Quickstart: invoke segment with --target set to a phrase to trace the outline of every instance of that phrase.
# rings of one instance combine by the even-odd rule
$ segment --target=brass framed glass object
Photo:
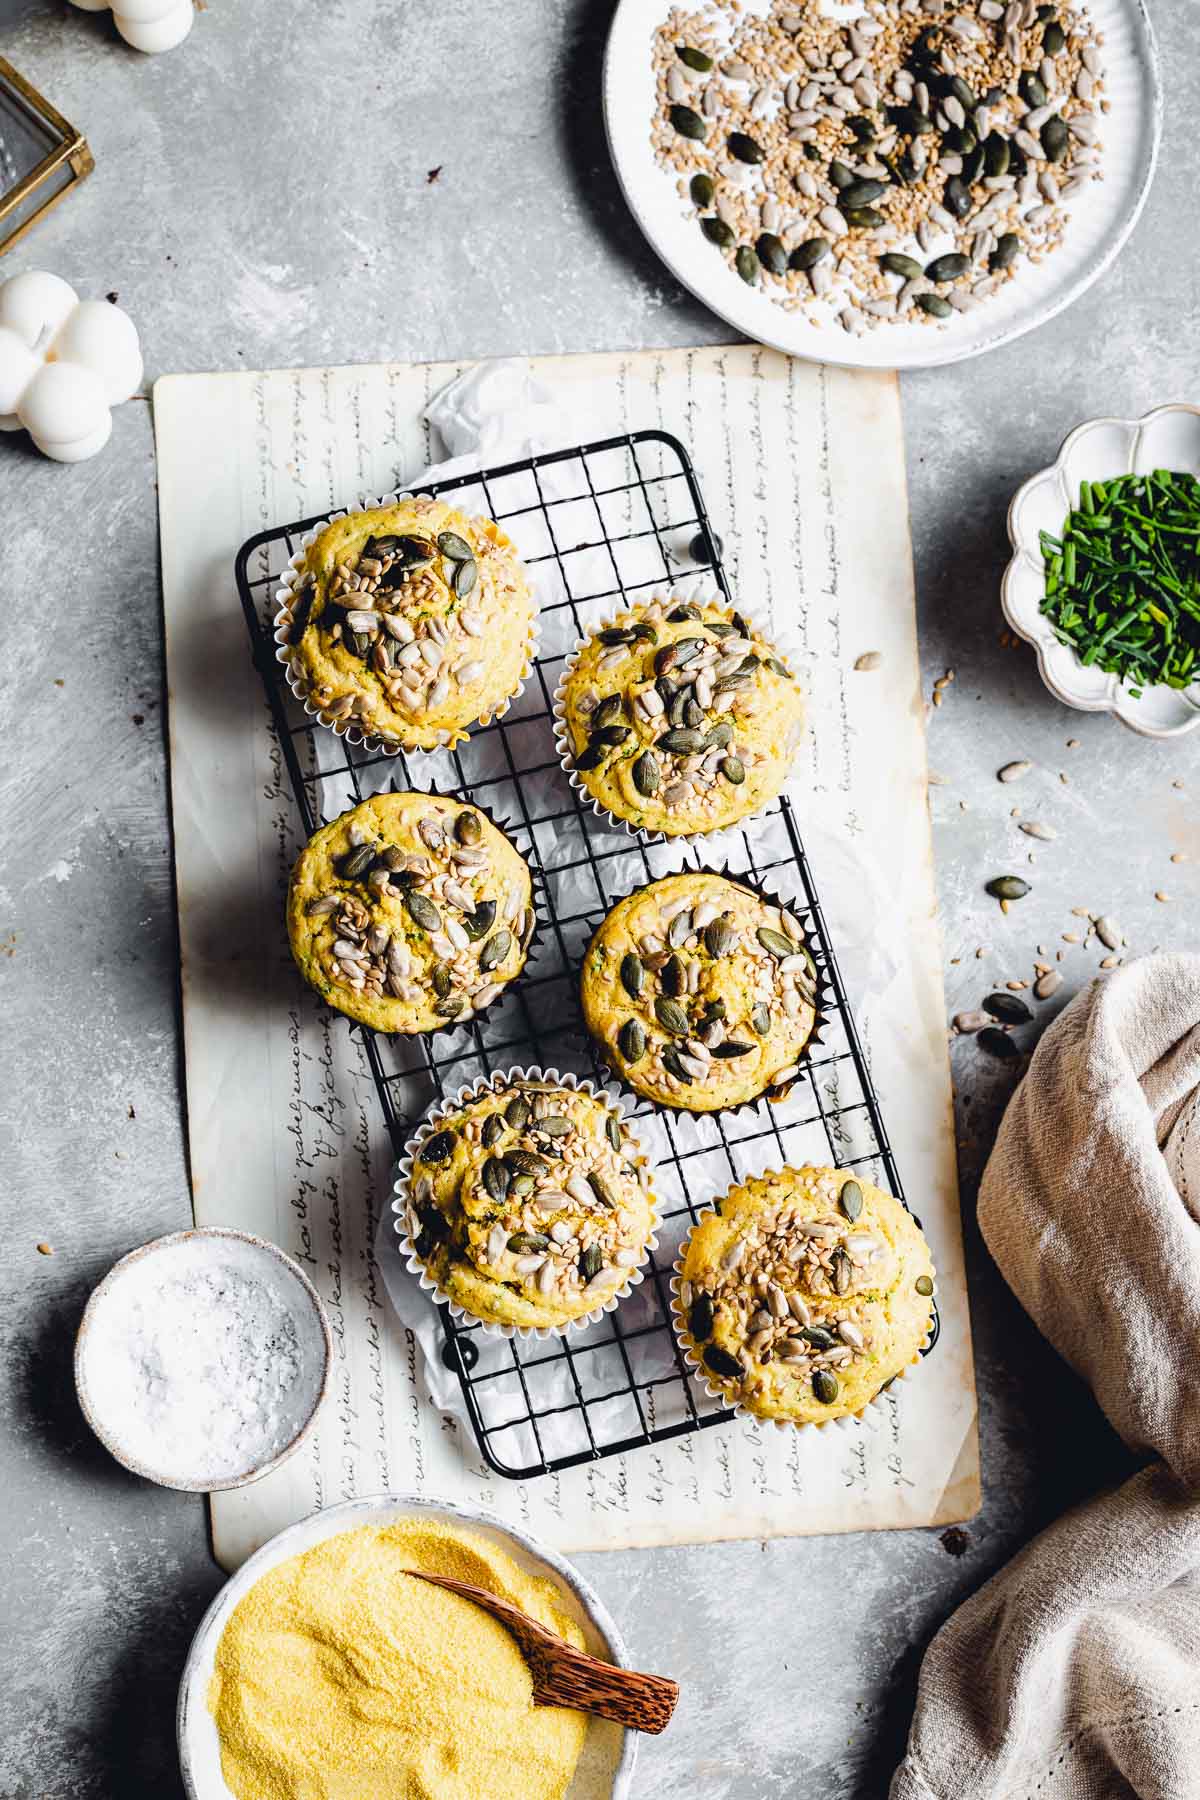
[[[85,138],[4,59],[0,57],[0,256],[22,237],[39,218],[91,172],[95,164]]]

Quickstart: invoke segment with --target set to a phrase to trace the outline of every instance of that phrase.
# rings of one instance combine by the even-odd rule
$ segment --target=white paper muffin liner
[[[599,1101],[619,1123],[634,1153],[632,1160],[639,1171],[652,1169],[637,1137],[629,1128],[629,1119],[620,1103],[589,1080],[553,1069],[515,1067],[478,1078],[429,1111],[403,1149],[394,1178],[392,1208],[395,1228],[406,1268],[418,1278],[420,1286],[466,1325],[475,1326],[492,1337],[530,1341],[560,1337],[595,1324],[644,1281],[651,1254],[657,1249],[660,1202],[651,1178],[644,1187],[650,1211],[650,1230],[644,1244],[641,1260],[607,1299],[588,1313],[554,1326],[526,1327],[483,1320],[446,1294],[436,1283],[417,1254],[408,1225],[408,1197],[419,1144],[439,1128],[445,1117],[489,1092],[498,1092],[515,1084],[545,1084],[547,1088],[563,1088],[578,1091]]]
[[[524,660],[516,688],[498,705],[471,722],[470,727],[442,728],[434,746],[365,734],[358,725],[335,719],[311,700],[292,663],[290,640],[292,609],[298,596],[298,585],[304,573],[307,549],[330,523],[355,513],[393,506],[405,500],[427,497],[418,490],[406,490],[373,499],[364,499],[358,507],[338,509],[320,520],[304,535],[275,592],[274,637],[277,661],[283,666],[288,686],[308,715],[348,743],[373,754],[432,753],[439,749],[452,749],[468,739],[472,727],[485,726],[504,717],[522,693],[532,671],[538,643],[538,610],[535,596]]]
[[[932,1341],[930,1334],[933,1312],[911,1360],[884,1384],[875,1395],[856,1410],[825,1419],[797,1420],[767,1417],[732,1399],[727,1390],[719,1385],[702,1361],[687,1324],[681,1290],[685,1278],[683,1270],[692,1234],[708,1216],[716,1215],[716,1203],[702,1210],[680,1244],[670,1281],[672,1325],[689,1374],[701,1386],[708,1397],[731,1409],[736,1416],[760,1426],[770,1424],[780,1431],[824,1430],[830,1426],[846,1427],[877,1407],[895,1381],[907,1378],[921,1362]],[[771,1168],[733,1184],[728,1193],[751,1182],[786,1174],[786,1170]],[[930,1298],[931,1308],[936,1305],[937,1290],[935,1270],[933,1271],[934,1289]]]
[[[356,1026],[410,1042],[463,1030],[483,1021],[494,1008],[501,1005],[524,976],[536,949],[544,938],[549,916],[544,873],[519,851],[506,821],[498,820],[488,803],[471,798],[464,803],[457,794],[444,792],[435,782],[428,788],[396,788],[394,784],[380,794],[368,795],[318,829],[325,829],[349,817],[370,799],[386,798],[390,794],[414,794],[466,804],[482,814],[524,862],[530,882],[529,908],[533,915],[533,926],[524,948],[520,968],[503,982],[496,996],[482,1009],[439,1021],[437,1025],[418,1031],[406,1032],[373,1026],[320,992],[300,968],[286,927],[288,902],[285,898],[285,930],[298,974],[325,1005]],[[311,837],[301,849],[289,877],[288,898],[298,863],[311,842]]]
[[[589,807],[598,818],[640,842],[686,846],[703,842],[707,849],[718,847],[723,834],[735,832],[754,818],[760,817],[786,787],[795,752],[793,748],[776,793],[756,810],[740,815],[736,820],[701,831],[668,834],[639,827],[613,813],[598,801],[575,768],[566,713],[566,690],[580,656],[600,631],[620,627],[659,597],[655,595],[624,608],[598,624],[574,644],[568,654],[552,697],[552,714],[555,745],[562,768],[581,803]],[[797,682],[800,663],[797,647],[789,634],[761,628],[751,610],[740,604],[727,603],[719,591],[706,597],[694,592],[689,597],[694,604],[714,604],[741,615],[756,635],[769,643]]]
[[[603,1076],[611,1081],[636,1104],[647,1103],[668,1114],[682,1114],[694,1119],[723,1119],[757,1107],[764,1100],[773,1105],[786,1102],[815,1050],[823,1044],[822,1034],[832,1012],[831,986],[826,973],[812,957],[815,993],[813,1025],[797,1058],[797,1074],[781,1087],[766,1086],[747,1099],[713,1109],[697,1109],[653,1096],[636,1087],[626,1074],[610,1060],[609,1047],[588,1030]],[[764,905],[795,915],[804,915],[807,909],[803,902],[785,900],[776,891],[749,875],[734,871],[727,862],[720,867],[706,863],[695,868],[687,867],[643,882],[614,899],[588,941],[580,962],[579,989],[581,1005],[584,976],[591,948],[611,913],[628,899],[677,874],[704,875],[726,880],[756,896]],[[812,950],[805,931],[805,946]]]

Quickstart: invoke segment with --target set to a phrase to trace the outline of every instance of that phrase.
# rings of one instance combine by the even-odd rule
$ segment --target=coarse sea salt
[[[306,1288],[272,1251],[240,1238],[198,1233],[147,1251],[119,1272],[94,1307],[81,1356],[80,1381],[95,1420],[124,1457],[162,1479],[201,1486],[237,1480],[280,1455],[302,1430],[319,1401],[325,1369],[326,1341],[322,1323]]]

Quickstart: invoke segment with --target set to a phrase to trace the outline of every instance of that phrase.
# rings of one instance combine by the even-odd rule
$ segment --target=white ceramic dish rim
[[[1143,152],[1136,190],[1103,251],[1091,260],[1046,303],[977,338],[961,342],[953,328],[946,334],[918,327],[931,346],[930,354],[901,354],[897,336],[905,327],[883,328],[865,339],[853,340],[838,327],[813,330],[804,312],[788,314],[751,289],[738,293],[736,280],[723,262],[713,264],[731,279],[707,281],[666,248],[651,216],[658,195],[641,191],[633,154],[625,154],[616,92],[622,73],[617,64],[634,29],[650,30],[668,12],[667,0],[656,0],[652,16],[645,0],[620,0],[611,22],[605,50],[602,80],[604,121],[609,152],[625,201],[644,236],[671,273],[704,305],[751,339],[799,358],[840,367],[902,370],[945,366],[994,350],[1045,324],[1068,308],[1111,267],[1135,228],[1152,186],[1162,140],[1164,105],[1162,80],[1156,38],[1144,0],[1119,0],[1145,48],[1150,100],[1145,126],[1150,140]],[[895,356],[863,356],[854,345],[896,342]],[[771,329],[773,314],[783,321],[796,321],[795,329]],[[650,166],[664,184],[670,179],[651,159]],[[637,127],[648,141],[649,115]],[[978,320],[979,312],[960,316]],[[706,269],[697,259],[696,270]]]
[[[909,1379],[920,1367],[930,1341],[928,1329],[912,1360],[856,1411],[823,1420],[793,1420],[763,1417],[739,1402],[731,1402],[727,1391],[715,1385],[692,1344],[683,1311],[681,1288],[684,1279],[683,1266],[691,1236],[703,1221],[716,1213],[716,1207],[711,1205],[702,1210],[680,1244],[670,1283],[672,1327],[689,1373],[709,1398],[730,1406],[737,1417],[756,1426],[771,1425],[779,1432],[823,1431],[832,1426],[843,1428],[862,1421],[865,1414],[878,1405],[895,1381]],[[786,1170],[770,1168],[751,1178],[757,1181],[784,1174]],[[936,1303],[937,1289],[935,1268],[932,1298]]]
[[[313,1429],[328,1393],[333,1354],[332,1329],[318,1292],[298,1264],[279,1247],[257,1235],[226,1227],[202,1226],[171,1233],[137,1247],[112,1266],[90,1295],[76,1334],[73,1361],[74,1380],[80,1408],[92,1431],[117,1462],[133,1473],[160,1486],[177,1491],[206,1494],[246,1487],[279,1467],[297,1451]],[[163,1250],[198,1239],[228,1239],[247,1244],[277,1260],[297,1283],[310,1302],[320,1325],[325,1352],[319,1391],[311,1412],[291,1442],[272,1458],[237,1477],[217,1482],[184,1481],[154,1470],[131,1456],[100,1420],[89,1398],[85,1374],[86,1338],[100,1305],[129,1265]]]
[[[661,1204],[653,1179],[653,1169],[620,1097],[612,1095],[587,1079],[553,1069],[514,1067],[478,1077],[425,1113],[418,1128],[404,1146],[396,1168],[392,1192],[393,1224],[407,1270],[417,1277],[420,1287],[466,1326],[477,1327],[490,1336],[527,1342],[558,1338],[596,1324],[645,1280],[648,1264],[658,1245]],[[489,1091],[498,1092],[513,1084],[540,1084],[583,1092],[607,1107],[629,1138],[638,1168],[648,1170],[651,1178],[645,1188],[651,1216],[650,1232],[643,1248],[643,1259],[602,1305],[561,1325],[528,1327],[482,1320],[459,1305],[436,1285],[416,1252],[406,1222],[407,1196],[412,1180],[416,1149],[446,1115]]]
[[[443,728],[437,745],[425,747],[364,734],[360,728],[326,716],[325,710],[311,701],[293,667],[290,652],[291,610],[297,598],[297,581],[303,571],[308,548],[329,524],[353,514],[394,506],[409,499],[434,498],[419,488],[393,492],[330,512],[305,533],[281,576],[273,597],[272,635],[276,646],[275,658],[281,665],[290,690],[303,707],[305,714],[355,747],[372,754],[395,755],[434,754],[440,749],[453,749],[468,739],[471,729],[503,719],[523,693],[536,659],[540,637],[540,609],[532,581],[529,586],[534,602],[523,665],[516,688],[488,712],[471,721],[469,727]]]
[[[1040,576],[1044,565],[1039,549],[1028,544],[1017,523],[1032,492],[1044,482],[1056,483],[1065,514],[1074,501],[1066,485],[1064,466],[1078,444],[1092,432],[1112,429],[1128,433],[1127,465],[1131,466],[1145,431],[1157,418],[1185,412],[1200,420],[1200,405],[1173,401],[1154,408],[1136,419],[1103,416],[1081,422],[1063,440],[1055,461],[1028,478],[1014,494],[1007,512],[1007,531],[1013,553],[1002,577],[1001,606],[1010,628],[1035,648],[1041,681],[1056,698],[1074,710],[1108,712],[1135,733],[1164,742],[1177,738],[1200,726],[1200,692],[1192,699],[1192,690],[1179,690],[1180,701],[1193,707],[1193,715],[1170,727],[1156,727],[1139,715],[1138,705],[1118,676],[1110,674],[1103,697],[1086,697],[1066,688],[1049,667],[1048,652],[1061,642],[1039,612],[1040,629],[1032,629],[1013,599],[1014,580],[1022,564]],[[1151,691],[1162,691],[1152,684]]]
[[[647,606],[676,597],[670,593],[623,605],[576,640],[566,655],[551,701],[552,730],[560,765],[581,806],[589,807],[598,819],[640,843],[687,848],[704,847],[706,853],[720,852],[726,838],[731,844],[739,831],[753,820],[763,816],[785,790],[797,752],[792,753],[778,791],[755,810],[726,825],[707,831],[669,834],[643,829],[611,812],[592,793],[575,768],[566,715],[566,691],[581,654],[601,631],[620,626],[626,618],[643,612]],[[735,601],[727,601],[713,581],[714,594],[703,597],[693,595],[696,604],[714,604],[743,616],[755,635],[770,645],[787,667],[805,702],[808,696],[800,681],[801,660],[796,642],[790,634],[762,627],[756,620],[754,610]],[[802,717],[802,731],[808,720]]]
[[[339,1503],[284,1528],[249,1558],[226,1582],[208,1607],[194,1635],[181,1678],[176,1714],[177,1749],[187,1800],[226,1800],[229,1791],[222,1782],[223,1796],[205,1793],[195,1783],[188,1737],[191,1707],[195,1705],[208,1717],[204,1696],[192,1694],[209,1642],[234,1606],[262,1575],[292,1554],[292,1547],[316,1518],[330,1522],[330,1530],[314,1543],[336,1535],[386,1510],[396,1518],[420,1512],[446,1516],[467,1526],[482,1526],[511,1541],[553,1573],[572,1593],[606,1645],[612,1662],[623,1669],[632,1667],[627,1646],[611,1614],[589,1582],[567,1560],[537,1538],[486,1510],[426,1496],[387,1493]],[[621,1752],[612,1785],[612,1800],[629,1800],[637,1754],[637,1733],[623,1729]]]

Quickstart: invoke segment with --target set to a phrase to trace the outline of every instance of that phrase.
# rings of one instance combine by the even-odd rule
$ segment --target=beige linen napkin
[[[1045,1035],[1002,1123],[981,1189],[978,1214],[985,1239],[1011,1287],[1048,1339],[1087,1382],[1124,1442],[1154,1459],[1123,1486],[1072,1511],[1042,1534],[963,1606],[935,1638],[924,1661],[906,1759],[893,1779],[890,1800],[1200,1800],[1200,956],[1172,954],[1138,961],[1082,992]]]

